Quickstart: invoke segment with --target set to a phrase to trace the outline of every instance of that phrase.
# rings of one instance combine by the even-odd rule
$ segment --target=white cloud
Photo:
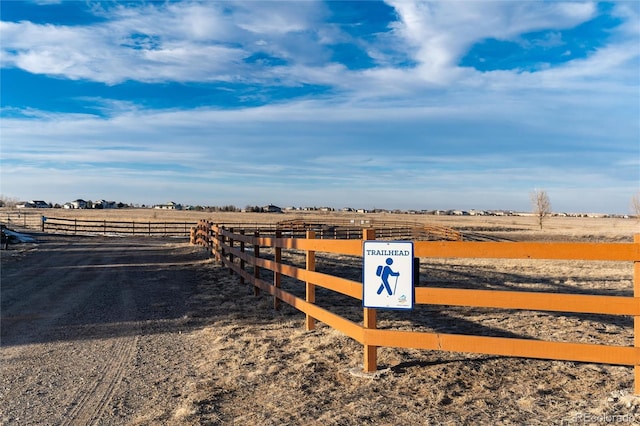
[[[459,76],[456,64],[472,44],[487,38],[506,39],[515,39],[522,33],[543,29],[559,29],[572,27],[593,17],[596,8],[590,3],[575,4],[563,3],[518,2],[511,1],[501,2],[428,2],[399,0],[388,2],[398,10],[400,21],[394,24],[395,32],[415,49],[413,56],[418,63],[421,76],[425,81],[441,84],[450,83]]]
[[[159,4],[143,5],[131,8],[117,7],[100,12],[108,21],[87,26],[44,25],[27,22],[2,22],[0,28],[3,38],[2,54],[3,66],[13,65],[33,73],[61,76],[72,79],[84,79],[114,84],[129,80],[148,82],[181,81],[234,81],[245,75],[242,79],[261,80],[260,71],[247,67],[243,60],[259,49],[283,58],[303,63],[315,62],[320,48],[314,46],[313,34],[316,20],[320,17],[317,5],[311,2],[275,3],[271,2],[227,3],[209,2],[199,3],[187,2],[164,6]]]
[[[473,44],[488,38],[517,40],[522,33],[543,29],[556,31],[573,27],[594,17],[597,7],[592,3],[552,2],[416,2],[403,0],[388,2],[396,9],[399,19],[391,25],[393,32],[379,35],[372,41],[357,40],[341,32],[335,25],[322,22],[328,13],[321,4],[314,2],[263,2],[142,4],[136,7],[115,7],[101,12],[107,21],[86,26],[63,26],[2,22],[0,29],[3,38],[2,55],[3,66],[17,66],[30,72],[115,84],[128,80],[147,82],[242,82],[284,86],[307,84],[333,87],[355,99],[407,96],[452,87],[520,87],[533,83],[553,89],[568,84],[591,84],[593,78],[610,79],[614,75],[637,72],[638,10],[625,4],[617,4],[615,13],[629,22],[619,29],[620,43],[600,50],[594,56],[535,74],[535,81],[526,73],[509,72],[483,73],[458,67],[457,63]],[[328,63],[329,55],[326,45],[339,40],[349,40],[366,48],[382,62],[379,67],[362,71],[350,71],[341,64]],[[243,60],[260,51],[287,61],[287,65],[265,66],[261,63],[247,64]],[[383,52],[395,52],[410,56],[416,63],[415,67],[390,65]]]
[[[244,29],[253,33],[269,36],[280,35],[288,33],[302,32],[314,27],[318,20],[324,17],[323,8],[319,3],[311,1],[295,2],[275,2],[267,1],[263,2],[247,1],[234,2],[234,7],[238,7],[234,14],[234,20],[240,28]]]

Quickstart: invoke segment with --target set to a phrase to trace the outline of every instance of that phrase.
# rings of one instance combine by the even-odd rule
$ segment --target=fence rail
[[[394,239],[435,240],[444,240],[459,241],[463,239],[462,233],[451,228],[436,225],[407,221],[381,220],[373,218],[347,220],[331,219],[322,223],[309,221],[302,219],[294,219],[277,222],[276,230],[282,231],[282,235],[292,238],[305,238],[305,231],[314,231],[318,239],[361,239],[363,229],[374,227],[378,230],[377,238]]]
[[[376,329],[376,309],[363,308],[362,323],[351,321],[315,304],[315,287],[319,286],[362,301],[362,283],[314,271],[316,252],[362,256],[362,241],[377,238],[374,229],[363,229],[361,240],[318,240],[314,231],[307,231],[304,238],[285,238],[279,231],[273,236],[262,236],[259,231],[230,229],[201,220],[191,231],[191,243],[207,246],[216,258],[239,276],[242,282],[249,282],[254,286],[256,295],[262,290],[274,296],[274,307],[278,308],[281,300],[306,314],[306,328],[311,330],[319,320],[363,344],[364,350],[364,371],[371,372],[377,370],[377,347],[395,347],[488,354],[495,355],[634,366],[635,394],[640,394],[640,235],[635,235],[633,243],[570,243],[414,241],[414,256],[421,258],[475,258],[555,260],[614,261],[633,262],[633,297],[596,295],[422,287],[415,287],[415,305],[442,305],[523,310],[632,316],[634,320],[634,346],[551,341],[528,339],[382,329]],[[283,274],[305,283],[305,299],[298,297],[280,288]],[[304,251],[306,257],[305,268],[283,263],[282,250]],[[262,280],[261,270],[272,271],[273,281]],[[266,248],[273,253],[269,259],[261,255],[261,250]]]
[[[194,226],[194,222],[142,221],[123,221],[91,220],[48,217],[43,216],[41,220],[41,230],[44,232],[55,232],[71,234],[92,234],[115,235],[148,236],[156,236],[189,237],[191,228]]]

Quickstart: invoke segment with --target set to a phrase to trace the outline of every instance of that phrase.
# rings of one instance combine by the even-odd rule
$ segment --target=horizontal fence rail
[[[441,240],[459,241],[463,239],[462,233],[447,227],[407,221],[393,221],[372,219],[348,219],[344,220],[332,219],[322,223],[296,219],[281,221],[277,223],[276,230],[282,231],[280,235],[291,238],[305,238],[305,231],[314,231],[317,239],[362,239],[362,232],[365,227],[377,227],[377,239],[386,239]]]
[[[92,234],[115,235],[148,236],[159,236],[188,237],[194,224],[193,222],[143,221],[119,221],[97,220],[88,220],[48,217],[42,217],[41,228],[42,232],[54,232],[72,234]]]
[[[202,220],[191,231],[191,243],[207,246],[216,258],[239,276],[242,282],[248,282],[254,286],[256,294],[263,291],[273,296],[275,309],[282,301],[305,313],[307,329],[313,329],[317,320],[321,321],[364,345],[364,370],[369,372],[377,370],[377,347],[394,347],[476,353],[507,356],[634,366],[635,394],[640,394],[640,235],[635,236],[633,243],[574,243],[428,241],[414,241],[414,255],[418,258],[459,258],[612,261],[633,262],[633,296],[612,296],[516,291],[505,291],[455,288],[415,287],[415,305],[440,305],[624,316],[632,316],[634,320],[634,346],[551,341],[544,340],[382,329],[376,328],[376,309],[363,308],[362,323],[351,321],[315,304],[315,287],[322,287],[362,301],[363,283],[315,271],[315,255],[320,252],[362,257],[362,241],[376,239],[378,230],[362,229],[360,240],[339,240],[317,239],[316,232],[307,230],[304,238],[283,237],[280,229],[274,235],[262,236],[259,230],[229,229]],[[303,299],[281,289],[282,275],[304,282],[306,295]],[[292,250],[305,252],[305,268],[283,263],[282,250]],[[261,270],[272,271],[274,280],[263,280]],[[268,250],[270,255],[260,255]]]
[[[194,221],[180,221],[140,220],[123,221],[105,220],[95,220],[71,218],[62,218],[37,215],[36,221],[30,219],[31,228],[36,228],[44,232],[55,232],[71,234],[129,235],[134,236],[158,236],[181,237],[190,237],[192,230],[198,223]],[[252,231],[257,230],[267,235],[275,235],[276,225],[272,223],[239,222],[224,224],[224,226],[241,227]]]

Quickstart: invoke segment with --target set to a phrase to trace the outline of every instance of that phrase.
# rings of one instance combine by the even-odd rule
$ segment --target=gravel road
[[[189,337],[189,331],[199,324],[190,317],[190,300],[197,288],[199,266],[209,261],[203,251],[180,240],[53,236],[41,234],[36,244],[21,244],[1,253],[1,332],[0,423],[26,425],[57,424],[149,424],[170,422],[191,382],[193,353],[199,347]]]

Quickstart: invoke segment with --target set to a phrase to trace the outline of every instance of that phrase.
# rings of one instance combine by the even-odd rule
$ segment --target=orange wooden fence
[[[537,259],[633,262],[633,297],[448,288],[415,287],[415,304],[444,305],[474,307],[630,316],[634,317],[634,346],[622,346],[495,337],[393,330],[376,328],[376,309],[363,308],[363,324],[356,323],[315,305],[315,287],[320,286],[362,301],[362,283],[315,271],[315,252],[362,256],[362,241],[375,239],[374,229],[363,230],[363,240],[317,240],[313,231],[308,231],[305,238],[282,238],[278,231],[269,236],[260,236],[256,230],[252,236],[203,221],[190,231],[192,243],[210,247],[215,257],[240,276],[242,282],[250,282],[255,288],[256,294],[261,290],[273,295],[275,309],[282,301],[305,313],[307,329],[313,329],[316,321],[321,321],[361,343],[364,347],[364,369],[369,372],[377,370],[377,347],[395,347],[488,354],[507,356],[634,366],[635,394],[640,394],[640,235],[635,235],[633,243],[573,243],[426,241],[414,241],[414,256],[421,258],[468,258]],[[306,297],[302,299],[282,290],[280,282],[282,274],[306,283]],[[305,269],[281,262],[283,248],[306,252]],[[269,282],[260,278],[260,268],[273,271],[273,281]],[[274,254],[271,259],[260,258],[260,247],[270,248]],[[247,272],[247,264],[254,267]],[[253,250],[245,250],[248,244]]]

